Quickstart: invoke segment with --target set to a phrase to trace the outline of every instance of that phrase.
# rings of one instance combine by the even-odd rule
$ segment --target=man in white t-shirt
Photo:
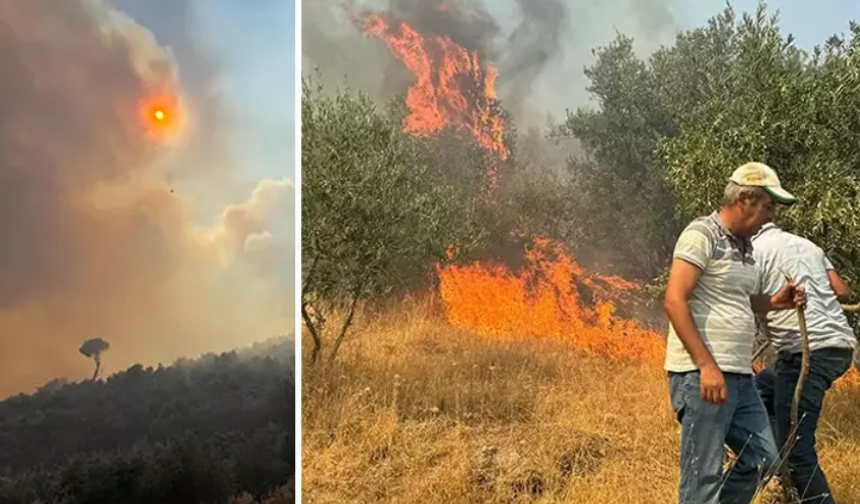
[[[815,444],[815,435],[825,395],[833,383],[850,369],[858,342],[841,307],[841,302],[850,302],[851,293],[821,248],[810,241],[782,230],[772,223],[767,223],[753,239],[754,256],[761,271],[762,293],[776,293],[785,285],[783,270],[807,291],[805,315],[810,351],[810,369],[804,385],[798,411],[798,429],[793,437],[794,445],[788,455],[788,467],[791,482],[805,504],[835,504],[824,471],[819,467]],[[777,355],[776,361],[756,376],[755,381],[772,421],[777,446],[783,447],[790,435],[791,423],[790,411],[801,368],[802,350],[799,322],[795,311],[770,312],[761,321]]]
[[[778,453],[765,408],[754,384],[751,363],[756,324],[754,313],[791,309],[805,301],[804,292],[794,284],[787,285],[771,297],[760,295],[760,279],[750,240],[764,224],[772,219],[776,203],[793,204],[796,198],[783,189],[775,172],[762,163],[748,163],[734,171],[725,190],[723,206],[720,210],[690,223],[677,239],[665,299],[665,309],[670,322],[665,367],[668,372],[672,407],[681,426],[681,474],[678,499],[681,504],[750,504],[761,476],[777,461]],[[738,457],[733,469],[723,478],[724,445],[728,445]]]

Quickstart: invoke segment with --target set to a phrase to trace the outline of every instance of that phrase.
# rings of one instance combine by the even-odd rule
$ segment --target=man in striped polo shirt
[[[798,429],[792,439],[795,443],[788,455],[788,465],[791,482],[805,504],[835,504],[824,472],[819,466],[815,443],[815,435],[825,395],[833,383],[851,368],[853,354],[859,345],[839,302],[851,302],[851,293],[821,248],[810,241],[782,230],[772,223],[767,223],[753,239],[755,259],[762,273],[762,290],[766,293],[777,292],[785,285],[783,270],[806,289],[808,297],[805,313],[810,350],[810,367],[798,409]],[[790,411],[801,368],[802,350],[799,322],[795,312],[770,312],[762,321],[777,356],[775,363],[756,375],[756,383],[772,421],[777,446],[783,447],[789,437],[791,426]]]
[[[678,499],[681,504],[749,504],[755,492],[759,478],[777,459],[778,453],[765,408],[753,382],[751,362],[756,325],[754,313],[790,309],[805,302],[805,292],[794,283],[786,285],[771,297],[760,295],[760,277],[752,252],[751,238],[772,218],[776,203],[793,204],[796,198],[783,189],[775,172],[762,163],[747,163],[732,174],[725,191],[721,210],[691,222],[676,241],[665,300],[665,309],[670,322],[665,367],[668,372],[672,407],[681,426],[681,474]],[[728,445],[739,458],[730,473],[723,478],[724,445]]]

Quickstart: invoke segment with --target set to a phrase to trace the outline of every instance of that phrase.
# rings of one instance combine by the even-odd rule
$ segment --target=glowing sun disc
[[[181,134],[183,119],[177,97],[163,94],[155,94],[142,97],[139,103],[139,117],[144,134],[159,142],[163,142],[176,139]]]

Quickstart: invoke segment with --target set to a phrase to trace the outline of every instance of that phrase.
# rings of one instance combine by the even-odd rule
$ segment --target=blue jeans
[[[704,402],[701,397],[699,371],[683,373],[668,373],[672,407],[681,426],[681,474],[679,492],[679,504],[749,504],[759,483],[776,461],[778,454],[766,411],[755,385],[752,374],[724,373],[728,399],[725,405],[716,405]],[[732,470],[723,477],[724,445],[729,446],[738,458]]]
[[[834,381],[847,372],[852,364],[852,351],[843,349],[831,348],[810,352],[810,368],[804,386],[798,410],[798,429],[796,435],[797,441],[789,455],[787,463],[791,482],[805,504],[835,504],[825,474],[818,464],[815,435],[825,395]],[[772,421],[778,446],[783,447],[790,434],[791,425],[790,412],[796,385],[799,378],[802,359],[801,354],[780,354],[774,363],[756,376],[756,384]]]

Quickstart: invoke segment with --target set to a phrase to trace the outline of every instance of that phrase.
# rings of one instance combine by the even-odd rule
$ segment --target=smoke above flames
[[[565,109],[588,105],[587,81],[582,69],[593,60],[592,49],[597,45],[607,43],[619,32],[634,37],[638,50],[650,51],[672,40],[683,16],[685,5],[678,0],[610,0],[603,2],[580,0],[405,0],[303,0],[303,72],[307,73],[317,66],[325,79],[339,84],[345,76],[350,85],[384,101],[404,92],[415,82],[415,75],[383,44],[374,43],[362,36],[361,21],[369,12],[404,23],[426,38],[444,36],[478,58],[484,68],[491,64],[497,71],[496,92],[504,107],[524,126],[543,126],[549,113],[558,117]]]
[[[295,186],[287,180],[263,180],[251,194],[239,195],[231,182],[232,161],[222,140],[231,128],[217,96],[207,91],[217,76],[217,68],[193,43],[193,33],[188,27],[187,1],[164,2],[158,18],[179,24],[160,27],[171,48],[160,46],[152,32],[111,4],[95,0],[0,0],[0,64],[4,79],[0,91],[0,396],[31,390],[55,377],[84,378],[91,372],[91,364],[76,351],[84,340],[100,336],[112,344],[103,361],[108,373],[134,363],[154,364],[208,351],[226,350],[275,335],[293,332],[293,223]],[[194,217],[197,201],[173,184],[183,181],[204,192],[229,195],[233,204],[223,205],[212,223],[201,226]],[[118,0],[120,7],[137,8],[142,17],[154,7],[142,1]]]

